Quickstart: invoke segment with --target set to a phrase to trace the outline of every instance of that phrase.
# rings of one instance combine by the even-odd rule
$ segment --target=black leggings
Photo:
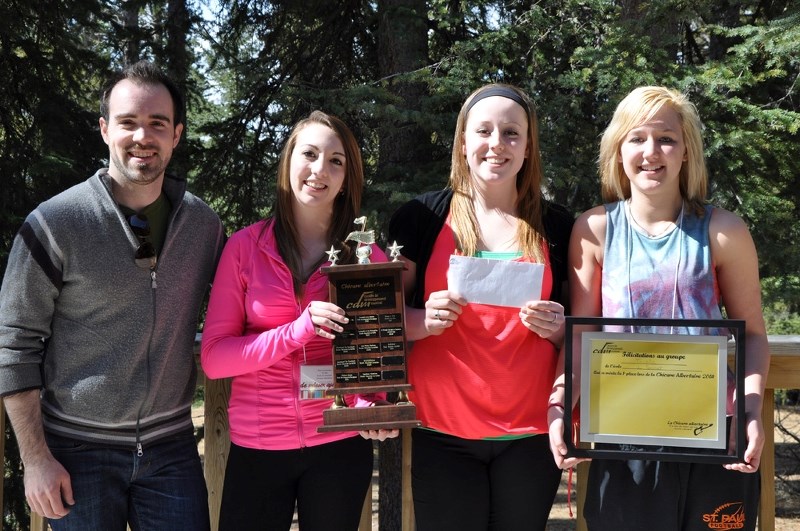
[[[544,530],[559,484],[561,472],[555,465],[550,449],[547,435],[539,435],[511,440],[467,440],[424,429],[415,429],[413,433],[412,460],[412,484],[417,531],[485,531]]]
[[[285,531],[290,529],[296,502],[300,527],[304,531],[357,530],[366,493],[371,480],[373,465],[372,442],[356,436],[339,441],[302,449],[279,451],[249,449],[231,444],[223,490],[219,527],[220,531],[260,530],[267,531]]]

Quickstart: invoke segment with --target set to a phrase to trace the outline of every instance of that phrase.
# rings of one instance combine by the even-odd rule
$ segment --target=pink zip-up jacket
[[[212,379],[233,377],[228,410],[231,441],[239,446],[267,450],[286,450],[318,445],[354,436],[355,432],[316,433],[322,424],[322,412],[331,406],[332,399],[300,400],[300,365],[332,365],[331,342],[316,335],[308,308],[312,300],[328,300],[327,276],[316,270],[306,282],[302,302],[295,297],[291,273],[279,254],[271,220],[256,223],[233,234],[225,246],[214,280],[202,337],[201,362],[206,375]],[[365,407],[385,396],[379,393],[374,395],[345,396],[350,406]],[[371,261],[386,262],[386,255],[373,244]]]

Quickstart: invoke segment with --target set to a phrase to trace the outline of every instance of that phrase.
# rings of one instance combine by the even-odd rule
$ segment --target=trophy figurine
[[[350,321],[333,341],[332,348],[334,383],[329,393],[334,395],[334,404],[323,412],[323,424],[317,431],[353,431],[415,427],[422,425],[416,418],[416,407],[409,401],[406,392],[412,387],[407,383],[405,323],[402,277],[404,264],[398,260],[400,246],[395,242],[389,248],[392,261],[387,263],[370,263],[371,244],[375,243],[374,231],[366,229],[366,217],[360,217],[353,221],[361,229],[352,231],[345,240],[358,243],[355,252],[357,264],[337,265],[339,251],[333,247],[327,252],[331,265],[320,270],[328,276],[330,301],[344,309]],[[377,392],[397,393],[398,400],[393,404],[359,408],[347,407],[344,394],[364,394]]]
[[[374,230],[366,231],[366,216],[362,216],[355,219],[353,224],[361,224],[361,230],[357,231],[353,231],[347,236],[346,241],[352,241],[357,242],[357,247],[355,252],[358,260],[358,264],[369,264],[370,262],[369,257],[372,251],[370,245],[375,243]]]

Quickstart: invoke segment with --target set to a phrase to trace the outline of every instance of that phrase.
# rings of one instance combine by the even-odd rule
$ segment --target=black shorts
[[[637,530],[662,531],[755,530],[760,492],[760,473],[750,474],[727,470],[720,464],[704,464],[633,460],[629,461],[607,460],[593,460],[590,467],[584,510],[585,517],[589,531],[604,531]]]

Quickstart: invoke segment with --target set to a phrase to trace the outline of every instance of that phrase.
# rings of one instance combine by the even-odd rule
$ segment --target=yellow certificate
[[[582,334],[581,363],[581,429],[580,438],[582,442],[720,449],[726,447],[727,338],[723,336],[706,336],[586,332]]]

